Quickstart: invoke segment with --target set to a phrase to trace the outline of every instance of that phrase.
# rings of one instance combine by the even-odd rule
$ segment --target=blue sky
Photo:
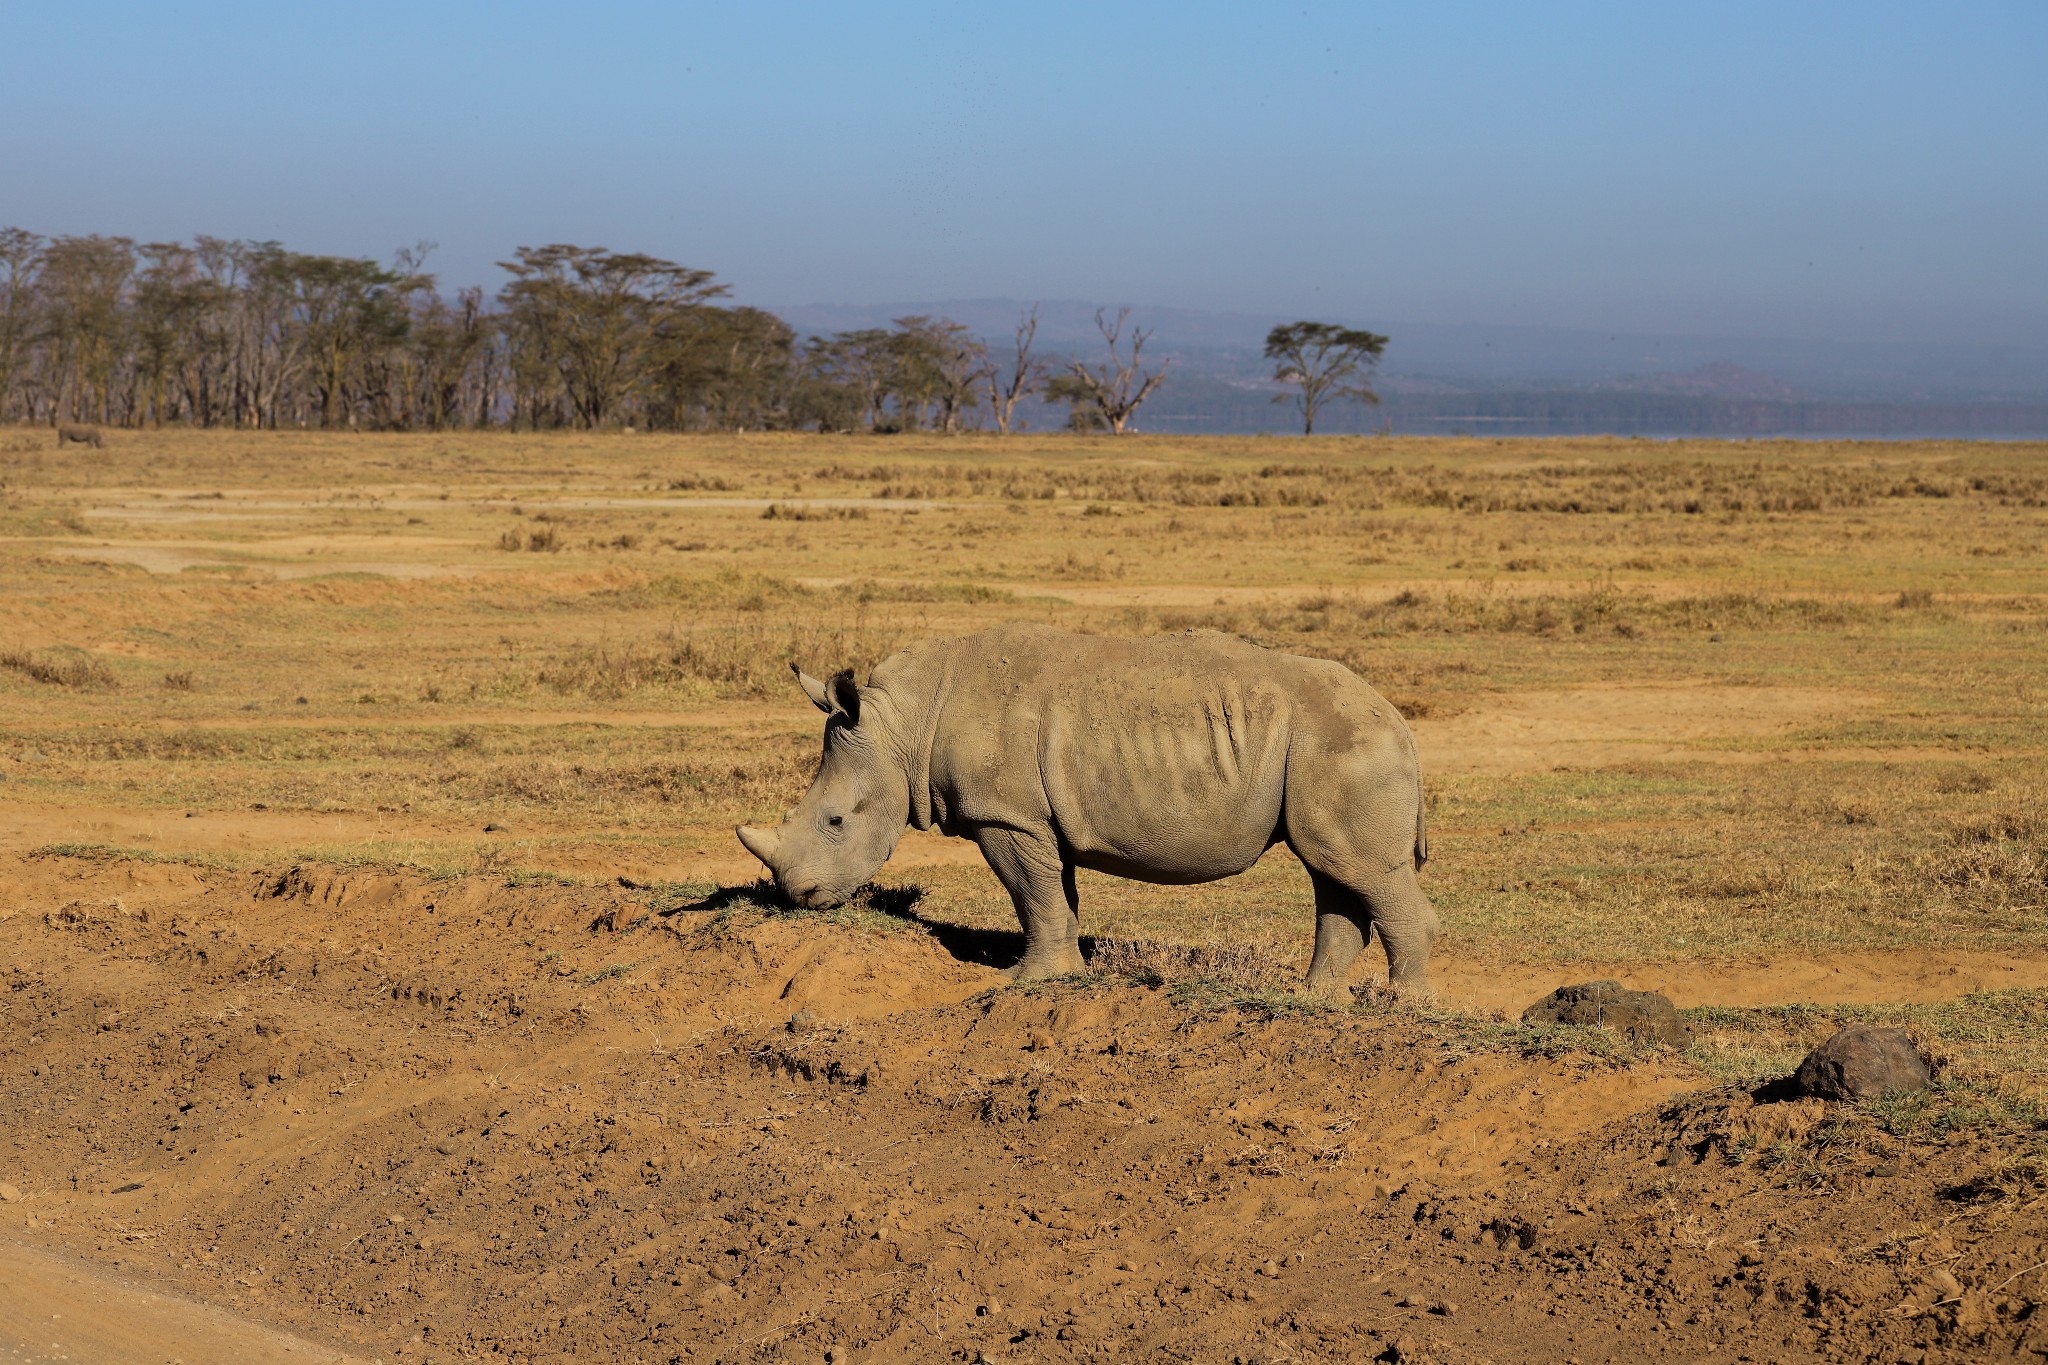
[[[374,256],[429,238],[444,281],[491,283],[513,245],[566,241],[648,252],[716,271],[744,301],[774,304],[992,297],[1080,299],[1317,316],[1368,326],[1394,319],[1823,338],[2048,341],[2048,3],[1502,4],[718,4],[132,4],[0,0],[0,222],[50,233],[276,238],[299,250]]]

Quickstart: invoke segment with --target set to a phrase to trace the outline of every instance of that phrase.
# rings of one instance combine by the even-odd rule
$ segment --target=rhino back
[[[956,823],[1051,827],[1078,863],[1157,881],[1206,881],[1242,870],[1282,835],[1290,748],[1304,739],[1314,748],[1355,745],[1394,714],[1364,683],[1338,665],[1276,653],[1210,631],[1140,640],[1071,635],[1041,627],[1012,626],[956,641],[946,698],[935,731],[930,770],[935,802]]]

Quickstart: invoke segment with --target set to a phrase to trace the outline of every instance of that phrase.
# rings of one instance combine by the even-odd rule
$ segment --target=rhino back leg
[[[1401,864],[1373,876],[1335,876],[1297,846],[1315,886],[1318,918],[1315,950],[1306,985],[1311,993],[1341,998],[1349,970],[1371,933],[1377,932],[1387,957],[1390,984],[1403,991],[1427,990],[1427,963],[1439,931],[1439,920],[1417,881],[1412,864]]]
[[[1066,862],[1051,839],[1007,828],[985,827],[972,836],[988,864],[1012,898],[1025,939],[1024,952],[1013,972],[1019,980],[1079,972],[1086,966],[1079,947],[1078,900],[1072,864]]]
[[[1343,973],[1364,943],[1368,928],[1377,932],[1388,959],[1390,982],[1399,989],[1426,989],[1428,959],[1439,930],[1438,918],[1416,879],[1419,789],[1411,766],[1355,754],[1336,755],[1331,762],[1290,770],[1286,823],[1287,841],[1317,882],[1318,924],[1317,953],[1311,968],[1311,985],[1341,991]]]
[[[1402,864],[1366,894],[1374,929],[1379,935],[1387,957],[1390,983],[1399,990],[1427,990],[1427,963],[1440,928],[1435,911],[1418,884],[1413,864]]]

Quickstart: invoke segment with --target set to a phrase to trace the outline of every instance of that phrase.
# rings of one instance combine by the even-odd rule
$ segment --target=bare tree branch
[[[1134,327],[1126,357],[1120,345],[1123,330],[1132,309],[1123,306],[1111,322],[1102,308],[1096,311],[1096,323],[1109,349],[1109,362],[1093,367],[1075,358],[1065,361],[1065,373],[1046,385],[1047,396],[1093,412],[1113,434],[1126,434],[1136,409],[1151,396],[1164,379],[1171,364],[1170,358],[1149,375],[1142,368],[1142,350],[1154,331]]]

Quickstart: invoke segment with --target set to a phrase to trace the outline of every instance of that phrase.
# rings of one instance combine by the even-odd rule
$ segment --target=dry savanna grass
[[[2048,449],[2035,445],[1408,439],[879,438],[296,434],[132,432],[87,455],[22,441],[0,447],[0,786],[21,846],[80,841],[249,865],[300,855],[534,876],[731,886],[752,878],[729,827],[775,816],[800,794],[816,762],[817,728],[786,667],[864,669],[908,641],[1018,619],[1130,634],[1210,627],[1353,666],[1414,718],[1430,780],[1433,855],[1426,882],[1446,921],[1444,956],[1476,972],[1694,969],[1887,954],[1981,953],[2034,962],[2048,945],[2048,816],[2041,782],[2048,711]],[[1306,959],[1311,916],[1305,877],[1278,852],[1243,879],[1172,890],[1085,878],[1082,912],[1107,970],[1268,990]],[[1011,926],[1005,897],[975,860],[917,841],[887,876],[922,888],[917,914],[967,931]],[[1730,1073],[1802,1042],[1813,1016],[1717,1016]],[[2039,1050],[1970,1038],[1972,1014],[1952,1011],[1925,1025],[2000,1076],[2042,1074]],[[1790,1009],[1764,985],[1730,1010]]]

